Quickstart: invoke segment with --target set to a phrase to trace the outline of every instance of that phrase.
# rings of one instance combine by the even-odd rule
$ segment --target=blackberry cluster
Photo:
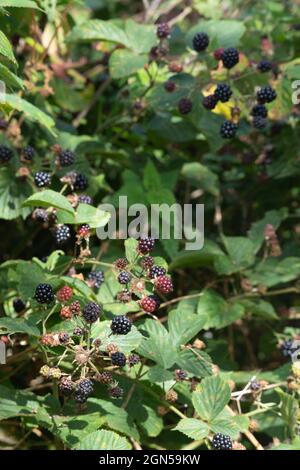
[[[121,271],[119,275],[118,276],[118,282],[121,284],[128,284],[131,280],[132,277],[130,273],[126,271]]]
[[[70,238],[71,236],[71,232],[70,228],[66,225],[59,225],[55,232],[55,237],[57,244],[61,245],[62,244],[66,243]]]
[[[91,271],[88,275],[88,279],[96,288],[100,288],[100,287],[104,281],[104,275],[103,271],[99,270],[95,271]]]
[[[70,150],[66,149],[61,151],[58,156],[59,162],[59,164],[63,167],[69,166],[73,164],[75,160],[75,153]]]
[[[13,156],[13,151],[9,148],[7,146],[1,145],[0,148],[0,163],[7,163]]]
[[[59,391],[61,395],[65,396],[69,397],[68,396],[72,395],[74,389],[74,385],[71,379],[67,377],[63,377],[60,379],[59,386]]]
[[[86,176],[80,173],[76,173],[74,184],[73,183],[74,190],[84,191],[85,190],[88,188],[88,180]]]
[[[84,308],[82,313],[83,317],[87,323],[93,323],[97,321],[100,316],[102,311],[101,306],[94,302],[89,302]]]
[[[30,162],[31,161],[32,161],[35,155],[35,149],[31,146],[26,146],[22,151],[22,155],[24,159],[25,160]]]
[[[218,100],[216,96],[214,95],[209,95],[205,97],[204,96],[202,103],[205,108],[209,110],[210,110],[214,109],[217,104]]]
[[[258,70],[263,73],[270,72],[268,71],[272,70],[272,63],[267,60],[262,60],[258,63],[257,68]]]
[[[93,384],[91,380],[89,379],[83,379],[77,384],[74,397],[76,402],[81,404],[85,403],[88,397],[92,394],[93,390]]]
[[[164,83],[164,87],[167,92],[173,92],[175,90],[176,86],[175,82],[170,80],[168,80]]]
[[[200,52],[204,50],[208,47],[209,43],[209,38],[207,34],[203,32],[199,32],[201,33],[197,33],[193,38],[193,47],[195,51]]]
[[[13,300],[13,307],[16,313],[18,313],[22,312],[25,308],[26,306],[22,299],[18,298],[17,298]]]
[[[164,39],[169,37],[171,32],[171,30],[168,24],[164,22],[165,23],[162,23],[158,24],[156,33],[158,38],[160,39]]]
[[[100,373],[96,374],[94,378],[97,382],[105,384],[108,384],[112,383],[113,379],[113,377],[111,373],[107,371],[102,371],[104,372],[98,372]]]
[[[49,284],[42,283],[37,286],[35,291],[35,295],[34,297],[38,303],[44,304],[45,303],[47,304],[52,302],[54,299],[54,293],[51,285]]]
[[[215,450],[232,450],[232,440],[230,437],[230,436],[219,433],[215,434],[212,441],[212,445]]]
[[[41,188],[42,187],[46,187],[50,186],[51,182],[51,176],[49,173],[42,171],[38,172],[37,172],[34,177],[34,181],[37,187]]]
[[[234,67],[239,61],[239,53],[237,49],[235,48],[229,47],[231,48],[224,49],[224,50],[221,55],[221,59],[225,68],[230,69]]]
[[[113,334],[125,335],[129,333],[131,331],[132,323],[130,319],[128,319],[125,315],[122,315],[114,317],[111,323],[111,330]]]
[[[121,352],[115,352],[111,354],[111,358],[112,364],[120,367],[124,367],[126,364],[126,356]]]
[[[232,94],[232,91],[230,87],[226,84],[218,84],[216,90],[215,89],[214,95],[217,99],[218,100],[224,103],[225,102],[227,102],[230,98]]]
[[[173,291],[173,285],[172,281],[169,277],[165,276],[160,276],[155,279],[155,287],[157,291],[163,294],[167,294]]]
[[[78,204],[87,204],[92,205],[93,203],[93,199],[88,195],[83,194],[78,197]]]
[[[262,129],[266,127],[267,121],[265,118],[258,116],[254,116],[253,119],[252,123],[254,128],[262,130],[260,129]]]
[[[226,121],[221,125],[220,132],[221,136],[224,138],[230,138],[234,137],[236,133],[238,128],[237,124],[234,123],[230,121]]]
[[[267,85],[267,86],[261,88],[257,93],[257,101],[262,104],[267,103],[269,103],[275,100],[277,96],[276,92],[271,86]]]
[[[261,118],[266,118],[268,113],[267,109],[264,104],[257,104],[255,105],[254,105],[251,111],[251,115],[254,116],[263,117]]]
[[[192,106],[192,101],[188,98],[182,98],[178,103],[178,109],[180,113],[184,115],[189,114],[192,110],[193,104]]]
[[[150,267],[149,276],[152,280],[153,279],[159,276],[164,276],[166,273],[166,269],[160,266],[156,266],[156,265],[151,268]]]
[[[142,254],[147,254],[151,252],[154,248],[155,244],[155,240],[153,238],[149,238],[147,237],[139,240],[138,245],[138,251]]]

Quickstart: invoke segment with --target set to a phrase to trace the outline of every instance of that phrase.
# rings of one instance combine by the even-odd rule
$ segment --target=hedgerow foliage
[[[0,0],[0,78],[2,82],[0,132],[1,302],[0,325],[1,341],[6,344],[7,360],[0,367],[0,446],[9,449],[207,449],[223,447],[237,449],[300,449],[299,411],[300,367],[297,356],[300,259],[299,238],[299,112],[296,89],[300,73],[299,48],[299,13],[294,2],[195,1],[92,1]],[[202,250],[186,251],[185,240],[98,240],[95,229],[107,225],[109,214],[97,207],[104,202],[118,206],[120,196],[128,196],[128,204],[205,204],[205,242]]]

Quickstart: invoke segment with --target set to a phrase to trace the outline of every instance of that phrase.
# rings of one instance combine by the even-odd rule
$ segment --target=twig
[[[111,78],[109,78],[103,82],[99,87],[93,96],[91,100],[86,106],[73,121],[73,125],[76,129],[80,124],[81,120],[85,117],[92,108],[94,106],[101,95],[111,83]]]
[[[175,24],[180,22],[192,12],[192,7],[188,6],[178,15],[171,20],[169,21],[169,25],[172,26]]]

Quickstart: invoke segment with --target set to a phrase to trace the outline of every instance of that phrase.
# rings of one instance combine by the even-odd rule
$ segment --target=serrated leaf
[[[24,220],[30,213],[30,209],[23,207],[23,203],[26,198],[31,194],[31,188],[29,184],[24,182],[20,185],[18,180],[15,176],[15,174],[11,168],[2,168],[0,171],[0,219],[10,220],[15,219],[21,216]]]
[[[176,359],[176,364],[181,368],[185,370],[194,376],[200,378],[206,377],[212,375],[212,361],[209,355],[203,351],[197,351],[197,355],[190,350],[184,350],[180,351]]]
[[[225,409],[221,414],[216,417],[210,424],[211,431],[214,433],[220,433],[228,435],[233,439],[237,439],[240,432],[246,431],[249,426],[249,419],[247,416],[239,415],[235,416],[231,415]]]
[[[191,43],[193,37],[196,33],[200,31],[206,32],[209,36],[211,41],[215,40],[217,47],[233,47],[238,45],[241,38],[246,30],[244,23],[242,21],[232,20],[213,20],[207,21],[202,20],[194,26],[189,30],[188,37],[188,43],[192,44]]]
[[[109,212],[105,212],[88,204],[79,204],[78,209],[77,207],[76,213],[75,220],[77,224],[88,224],[92,228],[96,228],[105,226],[108,222],[111,216]]]
[[[227,302],[217,293],[212,290],[206,290],[200,298],[198,303],[197,310],[197,314],[207,319],[206,320],[204,326],[205,329],[214,328],[222,328],[232,323],[243,316],[245,312],[245,308],[241,304],[237,303],[231,304]]]
[[[55,191],[49,189],[32,194],[29,198],[24,201],[23,206],[49,207],[54,207],[63,210],[72,214],[74,214],[74,210],[72,206],[66,197],[60,194]]]
[[[107,344],[112,343],[116,344],[123,353],[127,354],[139,347],[143,340],[143,336],[141,334],[133,324],[131,331],[126,335],[112,335],[110,327],[110,321],[101,321],[96,323],[92,327],[92,334],[93,338],[99,338],[101,341],[101,347],[106,348]]]
[[[0,7],[4,7],[4,8],[8,7],[21,8],[29,8],[40,9],[36,2],[32,0],[0,0]]]
[[[239,270],[243,269],[253,264],[255,259],[254,254],[254,245],[251,240],[244,237],[227,237],[223,236],[223,241],[230,258],[234,266]]]
[[[219,188],[219,183],[218,176],[205,166],[198,162],[193,162],[191,163],[187,163],[183,165],[182,170],[182,175],[187,179],[201,188],[217,197],[220,191]]]
[[[128,263],[133,263],[136,261],[138,252],[137,249],[138,245],[138,241],[136,239],[130,238],[125,241],[125,253],[126,259],[130,262]]]
[[[296,428],[297,418],[299,411],[299,404],[296,398],[281,390],[277,388],[277,392],[281,400],[280,407],[281,414],[287,428],[289,437],[294,439],[296,432]]]
[[[95,19],[96,20],[89,20],[74,27],[70,34],[68,35],[67,40],[72,42],[77,41],[105,41],[112,42],[123,45],[130,48],[130,42],[125,32],[117,26],[110,21],[107,21]]]
[[[125,49],[117,49],[111,56],[109,62],[109,68],[111,77],[115,79],[123,78],[128,77],[136,72],[143,67],[148,61],[148,55],[146,54],[137,55],[135,52]]]
[[[3,332],[10,334],[19,333],[23,333],[36,337],[40,336],[40,330],[34,325],[36,324],[31,323],[30,320],[26,320],[21,318],[17,318],[1,317],[0,320],[0,329]]]
[[[205,323],[205,318],[194,313],[193,312],[193,308],[191,312],[187,312],[189,311],[181,312],[180,307],[175,310],[171,311],[168,316],[168,326],[170,337],[173,343],[176,347],[187,344],[194,336],[196,336],[203,327]]]
[[[148,358],[156,362],[164,368],[168,368],[172,366],[176,361],[177,353],[176,349],[173,345],[169,335],[167,331],[162,324],[156,321],[148,319],[140,328],[140,331],[145,335],[147,335],[139,347],[138,352]]]
[[[176,430],[181,432],[190,438],[196,440],[201,440],[205,438],[209,435],[210,428],[209,428],[208,424],[200,420],[192,418],[183,418],[185,419],[181,419],[177,425],[173,430]]]
[[[100,430],[101,431],[96,431],[83,438],[80,443],[76,448],[78,450],[107,450],[111,451],[124,450],[129,450],[132,448],[126,438],[120,436],[116,433],[112,431]]]
[[[198,385],[197,391],[193,392],[192,397],[192,401],[196,411],[199,416],[204,420],[210,422],[214,420],[224,409],[230,399],[231,394],[229,384],[223,380],[218,376],[213,376],[204,378],[199,386]]]
[[[131,19],[126,20],[125,28],[126,34],[131,48],[139,54],[142,53],[148,53],[155,44],[157,43],[156,28],[154,25],[149,25],[137,23]]]
[[[0,420],[7,419],[17,416],[23,416],[32,415],[36,414],[40,406],[36,398],[35,394],[31,392],[19,391],[0,385],[1,406],[0,407]]]
[[[16,60],[14,56],[13,50],[9,40],[8,39],[2,31],[0,31],[0,54],[5,56],[7,59],[15,64],[17,64]],[[3,93],[0,94],[3,95]]]
[[[178,268],[197,267],[207,266],[208,267],[212,267],[215,259],[225,254],[223,252],[217,244],[209,240],[206,240],[203,247],[200,251],[187,251],[185,250],[177,254],[170,265],[170,271]]]
[[[6,86],[19,89],[24,89],[24,85],[22,80],[19,77],[9,70],[9,68],[2,64],[0,64],[0,79],[4,81],[6,85]]]

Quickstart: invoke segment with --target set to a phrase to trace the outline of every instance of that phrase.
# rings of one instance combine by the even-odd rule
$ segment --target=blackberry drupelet
[[[44,304],[45,303],[51,303],[54,299],[54,293],[51,285],[50,284],[42,283],[43,284],[38,284],[35,291],[35,295],[34,297],[38,303]]]
[[[95,271],[91,271],[88,275],[88,279],[92,285],[98,289],[102,284],[104,281],[104,275],[103,271],[99,270]]]
[[[76,402],[81,404],[85,403],[87,399],[91,394],[93,391],[93,384],[91,380],[89,379],[83,379],[77,384],[74,397]]]
[[[13,307],[16,313],[18,313],[22,312],[25,308],[26,306],[22,299],[18,298],[17,298],[13,300]]]
[[[111,354],[111,358],[112,364],[120,367],[124,367],[126,364],[126,355],[121,352],[115,352]]]
[[[118,276],[118,282],[121,284],[128,284],[131,280],[132,277],[130,273],[125,271],[121,271],[119,275]]]
[[[258,63],[257,68],[258,70],[263,73],[270,72],[268,71],[272,70],[272,63],[270,61],[266,60],[262,60]]]
[[[71,339],[69,334],[65,332],[60,332],[59,335],[58,334],[60,344],[65,344],[69,343]]]
[[[25,160],[31,162],[33,159],[35,155],[35,149],[31,146],[26,146],[22,151],[22,155],[24,159]]]
[[[67,150],[63,150],[59,153],[58,158],[60,166],[64,167],[69,166],[73,164],[75,160],[75,154],[71,150],[65,149]]]
[[[173,284],[171,278],[170,278],[166,276],[160,276],[155,279],[155,287],[157,291],[163,294],[167,294],[173,291]]]
[[[74,388],[74,384],[70,378],[64,376],[60,379],[59,386],[58,384],[60,394],[64,396],[68,396],[72,395]]]
[[[0,163],[7,163],[13,156],[13,152],[9,147],[2,145],[0,145]]]
[[[111,373],[107,371],[97,373],[94,377],[94,380],[100,383],[104,384],[108,384],[112,383],[113,379],[113,377]]]
[[[113,334],[125,335],[129,333],[131,330],[132,324],[131,320],[124,315],[119,315],[121,316],[115,316],[112,321],[111,324],[111,330]]]
[[[237,124],[234,123],[230,121],[224,121],[220,128],[220,133],[223,138],[230,138],[234,137],[236,133],[238,128]]]
[[[55,237],[57,244],[59,244],[60,245],[65,243],[70,239],[71,235],[71,231],[68,225],[59,225],[55,232]]]
[[[93,200],[89,195],[81,194],[83,195],[79,195],[78,200],[78,204],[87,204],[91,205],[93,204]]]
[[[150,269],[149,276],[152,280],[153,279],[159,276],[164,276],[166,273],[166,269],[160,266],[156,266],[156,265],[151,268]]]
[[[208,47],[209,43],[209,38],[207,34],[203,32],[198,32],[193,38],[193,47],[195,51],[200,52],[204,50]]]
[[[258,116],[264,118],[266,118],[268,114],[267,108],[262,104],[257,104],[255,105],[254,105],[251,111],[251,115],[254,116]]]
[[[230,69],[234,67],[239,61],[239,53],[237,49],[235,48],[229,47],[231,48],[224,49],[224,50],[221,55],[221,59],[225,68]]]
[[[87,323],[93,323],[97,321],[100,316],[102,311],[101,306],[94,302],[89,302],[84,308],[82,313],[83,317]]]
[[[71,319],[73,315],[71,311],[70,307],[65,305],[65,306],[62,307],[60,311],[60,317],[66,320],[67,320]]]
[[[232,94],[232,91],[230,87],[226,84],[218,84],[214,94],[217,99],[218,100],[224,103],[225,102],[227,102],[230,98]]]
[[[51,182],[51,176],[49,173],[42,171],[40,171],[36,173],[34,177],[34,181],[37,187],[41,188],[42,187],[46,187],[50,186]]]
[[[267,85],[267,86],[261,88],[257,93],[257,101],[262,104],[267,103],[269,103],[275,100],[277,96],[276,92],[271,86]]]
[[[205,96],[202,101],[203,106],[207,109],[210,110],[214,109],[217,104],[218,100],[216,96],[214,95],[207,95],[209,96]]]
[[[151,252],[154,248],[155,244],[155,240],[154,239],[149,237],[144,237],[146,238],[141,238],[138,243],[138,251],[142,254],[147,254]]]
[[[86,190],[88,186],[88,180],[86,176],[80,173],[76,173],[76,175],[73,187],[74,187],[74,190]]]
[[[180,113],[184,115],[189,114],[192,110],[193,104],[192,106],[192,101],[188,98],[182,98],[178,103],[178,109]]]
[[[230,436],[219,433],[218,433],[214,435],[212,442],[213,448],[216,450],[232,450],[232,440]]]
[[[157,29],[156,33],[158,38],[160,39],[164,39],[169,37],[171,32],[170,26],[166,23],[164,22],[157,25]]]

